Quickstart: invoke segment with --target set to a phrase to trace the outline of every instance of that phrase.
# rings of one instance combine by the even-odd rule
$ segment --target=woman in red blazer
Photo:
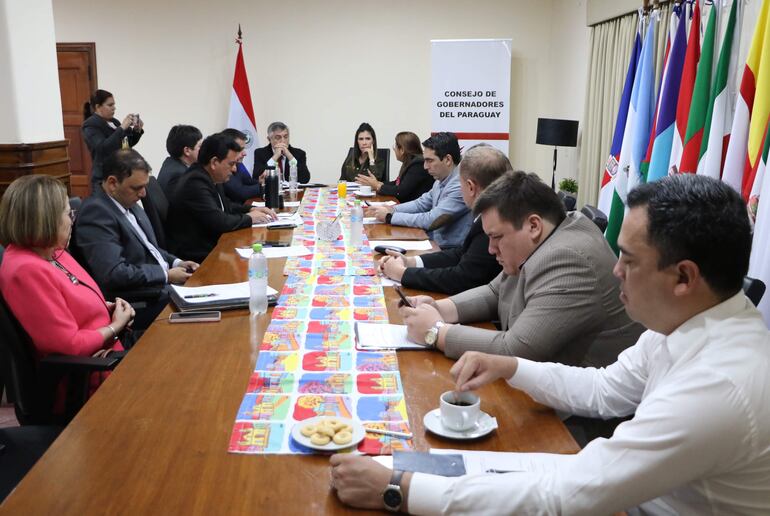
[[[103,356],[114,350],[124,349],[117,336],[133,321],[134,311],[126,301],[117,298],[115,303],[107,303],[96,283],[66,250],[72,228],[72,216],[64,184],[49,176],[29,175],[15,180],[4,194],[0,203],[0,242],[6,247],[0,269],[0,292],[14,315],[31,338],[39,359],[53,353],[86,356]],[[96,377],[92,379],[92,387],[97,386],[100,380]]]

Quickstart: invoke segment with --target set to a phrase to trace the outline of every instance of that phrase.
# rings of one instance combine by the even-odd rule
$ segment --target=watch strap
[[[400,488],[400,483],[402,478],[404,474],[404,471],[400,470],[395,470],[394,468],[393,473],[391,477],[390,484],[390,485],[399,486]]]

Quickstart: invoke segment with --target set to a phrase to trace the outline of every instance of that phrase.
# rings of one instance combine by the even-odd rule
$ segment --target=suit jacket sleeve
[[[307,165],[307,157],[305,152],[301,149],[296,148],[292,148],[292,154],[297,161],[297,177],[299,183],[306,183],[310,182],[310,172]]]
[[[457,248],[421,255],[424,267],[420,268],[407,268],[400,282],[406,287],[450,294],[456,294],[490,282],[500,271],[500,266],[495,257],[488,253],[488,239],[482,231],[474,235],[467,249]]]
[[[196,223],[211,233],[219,234],[251,226],[251,218],[243,212],[241,208],[251,209],[248,207],[240,207],[232,208],[233,204],[226,196],[222,196],[222,202],[225,207],[225,212],[221,209],[216,198],[216,189],[212,190],[211,183],[201,185],[193,185],[178,192],[180,202],[192,219],[189,223]],[[196,182],[204,182],[198,178],[190,178]]]
[[[262,194],[262,188],[258,181],[251,178],[246,171],[242,173],[240,171],[233,174],[228,181],[224,183],[224,190],[228,198],[238,203],[242,203],[251,198],[261,196]]]
[[[272,156],[268,155],[264,152],[263,148],[257,148],[254,152],[254,161],[252,173],[252,179],[258,180],[259,176],[264,172],[267,167],[267,163]]]
[[[528,267],[525,293],[526,307],[508,326],[507,331],[493,331],[454,325],[447,331],[445,352],[448,357],[459,357],[464,351],[475,350],[495,354],[515,356],[537,361],[549,361],[576,335],[586,333],[604,320],[604,309],[600,299],[595,292],[597,274],[587,257],[569,248],[558,248],[539,256],[537,262]]]
[[[161,265],[154,260],[139,264],[129,262],[125,257],[124,246],[129,244],[121,241],[121,227],[116,215],[106,206],[98,202],[90,202],[85,205],[78,215],[77,226],[75,233],[76,244],[87,262],[89,271],[97,283],[104,289],[113,291],[162,285],[166,284],[166,276]],[[135,239],[132,244],[142,247],[142,252],[147,252],[137,236],[132,233],[123,237]],[[164,258],[170,257],[173,263],[173,256],[165,254]]]

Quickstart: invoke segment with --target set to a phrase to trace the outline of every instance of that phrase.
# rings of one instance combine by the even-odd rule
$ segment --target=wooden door
[[[57,43],[57,51],[59,78],[61,95],[65,137],[69,142],[69,151],[72,195],[87,197],[90,193],[91,158],[81,134],[81,125],[83,121],[83,107],[96,87],[97,82],[95,50],[95,43]]]

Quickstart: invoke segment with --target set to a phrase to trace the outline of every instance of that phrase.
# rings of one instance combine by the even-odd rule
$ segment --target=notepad
[[[363,350],[401,349],[422,350],[430,349],[425,346],[414,342],[409,339],[407,335],[407,327],[402,325],[375,323],[356,322],[355,329],[358,349]]]

